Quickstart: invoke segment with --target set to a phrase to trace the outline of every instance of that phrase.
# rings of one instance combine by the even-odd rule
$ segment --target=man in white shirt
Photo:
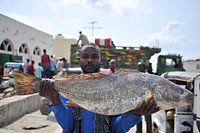
[[[81,30],[79,33],[79,35],[80,33],[79,38],[76,44],[78,44],[81,39],[81,46],[88,44],[89,44],[89,41],[86,35],[82,34]]]

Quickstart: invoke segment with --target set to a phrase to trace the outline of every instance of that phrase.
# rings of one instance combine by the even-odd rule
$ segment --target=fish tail
[[[41,80],[40,78],[36,77],[33,75],[32,75],[25,73],[13,70],[12,72],[14,76],[15,81],[15,85],[14,88],[16,89],[16,93],[19,94],[30,94],[39,92],[39,84]]]

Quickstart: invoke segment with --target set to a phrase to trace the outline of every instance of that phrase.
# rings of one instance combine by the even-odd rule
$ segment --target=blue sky
[[[182,55],[184,60],[200,58],[200,1],[198,0],[1,0],[0,3],[1,6],[0,11],[2,14],[17,20],[23,23],[50,34],[54,36],[60,33],[65,37],[78,39],[79,33],[77,32],[81,31],[88,36],[89,39],[92,43],[92,29],[83,27],[91,27],[93,21],[98,21],[92,26],[96,27],[103,27],[100,29],[94,29],[93,38],[112,38],[116,46],[133,46],[137,47],[142,46],[160,47],[162,50],[160,54],[176,53]],[[157,54],[151,59],[155,66]]]

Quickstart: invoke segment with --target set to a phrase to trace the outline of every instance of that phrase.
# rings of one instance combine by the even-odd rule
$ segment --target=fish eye
[[[181,95],[184,94],[184,90],[183,89],[179,89],[175,92],[179,92],[177,93]]]

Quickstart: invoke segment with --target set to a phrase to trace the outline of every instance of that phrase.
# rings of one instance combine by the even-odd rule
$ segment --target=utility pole
[[[85,28],[90,28],[92,31],[92,42],[93,40],[94,29],[102,29],[102,27],[94,27],[94,24],[98,22],[96,21],[90,21],[92,22],[88,22],[93,26],[89,27],[82,27]]]

